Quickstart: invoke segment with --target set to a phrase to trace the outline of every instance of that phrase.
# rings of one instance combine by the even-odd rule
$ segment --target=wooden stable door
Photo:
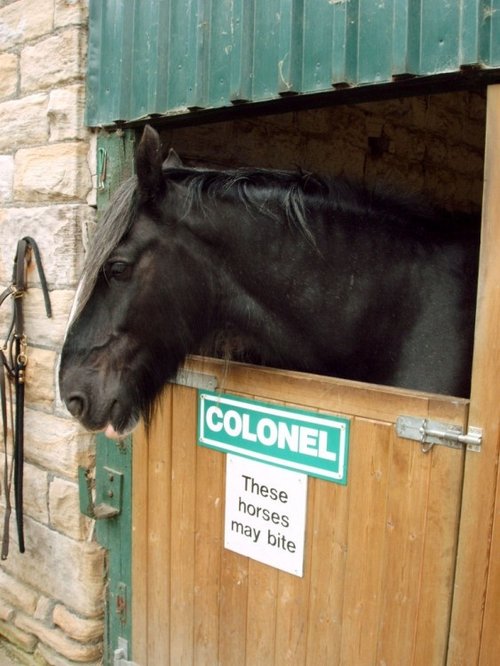
[[[500,546],[500,420],[498,407],[500,367],[500,198],[497,193],[500,176],[500,85],[488,89],[482,243],[470,416],[471,425],[483,428],[483,440],[480,454],[438,446],[423,454],[418,443],[396,437],[394,423],[399,415],[425,417],[467,428],[469,402],[299,374],[199,360],[190,362],[194,370],[216,377],[220,391],[348,417],[352,423],[347,486],[309,478],[304,576],[299,578],[223,549],[225,455],[196,445],[197,390],[183,386],[169,386],[148,436],[143,432],[134,437],[133,524],[132,659],[141,666],[241,666],[292,665],[387,666],[489,666],[497,663],[500,646],[500,570],[498,554]]]
[[[465,451],[437,445],[424,454],[419,443],[397,437],[394,424],[399,415],[417,416],[467,427],[468,401],[421,394],[301,374],[195,359],[189,363],[196,371],[217,377],[218,390],[264,401],[344,416],[352,419],[347,486],[309,477],[308,491],[304,575],[300,578],[223,549],[225,454],[196,445],[197,390],[183,386],[169,386],[148,437],[143,431],[134,439],[133,506],[133,660],[140,665],[255,666],[290,664],[297,666],[441,665],[446,659],[451,614]]]

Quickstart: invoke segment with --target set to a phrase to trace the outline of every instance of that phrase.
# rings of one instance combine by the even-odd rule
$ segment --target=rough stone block
[[[46,645],[39,643],[36,649],[34,656],[41,659],[41,666],[79,666],[78,662],[72,660],[70,661],[65,657],[58,654],[51,648]],[[85,666],[102,666],[102,660],[100,659],[95,661],[85,663]]]
[[[457,111],[463,100],[463,95],[454,96],[442,95],[431,95],[428,99],[427,113],[424,126],[430,133],[439,136],[446,135],[450,141],[460,141],[464,135],[464,115]]]
[[[0,9],[0,42],[3,48],[7,50],[18,44],[34,39],[51,32],[53,20],[53,0],[38,0],[34,2],[31,0],[19,0]]]
[[[48,523],[47,490],[48,485],[47,476],[47,472],[25,462],[24,471],[24,499],[23,506],[25,515],[28,515],[40,522],[46,524]]]
[[[0,570],[0,598],[5,602],[11,605],[15,608],[29,614],[35,611],[36,606],[39,595],[32,589],[15,578],[5,571],[5,564]]]
[[[15,614],[15,609],[11,605],[7,603],[0,599],[0,620],[6,622],[10,622]]]
[[[30,632],[36,636],[44,643],[68,659],[78,662],[86,662],[97,659],[102,653],[102,644],[91,644],[83,645],[67,637],[58,629],[52,629],[31,617],[20,614],[15,617],[15,623],[18,628],[25,632]]]
[[[16,54],[8,53],[0,54],[0,71],[2,74],[0,78],[0,98],[12,96],[16,93],[18,80],[18,57]]]
[[[486,110],[486,96],[483,92],[479,93],[475,92],[469,92],[468,95],[467,106],[467,110],[469,118],[479,121],[482,125],[484,129]]]
[[[59,604],[55,606],[53,613],[53,620],[54,624],[61,628],[66,634],[72,638],[81,642],[88,642],[101,639],[104,631],[103,619],[94,619],[82,618],[68,610],[65,606]]]
[[[41,596],[38,601],[36,609],[33,615],[34,618],[41,621],[48,621],[51,619],[54,606],[54,601],[50,598],[45,596]]]
[[[80,30],[76,28],[71,28],[60,33],[54,34],[35,44],[26,46],[21,53],[20,69],[21,75],[21,91],[26,92],[55,88],[83,77],[85,70],[84,41],[80,36]]]
[[[50,526],[54,529],[75,539],[84,539],[88,534],[90,526],[90,520],[80,513],[78,484],[55,477],[50,484],[49,489],[49,504]]]
[[[21,555],[13,545],[8,559],[2,564],[11,577],[15,576],[26,584],[37,588],[40,593],[65,605],[77,613],[90,617],[101,616],[103,612],[104,596],[104,550],[94,543],[75,541],[27,517],[25,517],[25,532],[26,552]],[[32,615],[34,610],[25,614]]]
[[[25,298],[25,330],[31,345],[48,346],[54,349],[60,349],[63,341],[67,325],[67,321],[74,297],[74,290],[58,290],[50,292],[53,318],[47,319],[45,311],[45,307],[41,289],[30,287]],[[10,325],[11,309],[7,304],[4,308],[0,309],[0,339],[4,339]],[[50,383],[55,375],[54,371],[49,377],[38,377],[37,381],[45,383],[47,390],[50,390]]]
[[[385,123],[383,129],[384,136],[390,141],[390,146],[388,152],[398,155],[401,162],[401,166],[408,165],[410,162],[407,155],[411,155],[411,160],[418,163],[424,161],[426,154],[426,150],[425,139],[420,132],[415,130],[411,131],[405,126],[397,125],[390,123]],[[405,160],[403,156],[407,156]]]
[[[10,201],[12,197],[13,188],[14,161],[12,155],[0,155],[0,203]]]
[[[343,161],[343,156],[345,149],[345,145],[340,138],[335,142],[328,143],[316,137],[310,137],[304,145],[303,154],[303,164],[304,168],[332,177],[342,174],[347,175],[349,178],[358,179],[362,176],[364,168],[366,156],[364,151],[356,149],[351,149],[350,154],[349,161],[346,166]]]
[[[48,408],[52,407],[55,400],[54,382],[53,382],[57,358],[56,352],[44,349],[35,348],[30,346],[28,349],[28,363],[26,369],[26,384],[25,395],[27,404],[31,403],[35,405],[39,408]]]
[[[14,149],[31,145],[45,143],[48,139],[47,109],[48,95],[44,93],[39,93],[16,99],[8,100],[0,103],[0,126],[9,130],[0,132],[0,151],[9,152]]]
[[[60,143],[19,150],[15,157],[14,196],[18,201],[35,203],[44,202],[84,201],[92,187],[91,176],[87,160],[88,145],[84,142],[74,142],[70,143]]]
[[[26,652],[32,653],[34,650],[38,641],[34,635],[20,628],[15,626],[11,623],[0,621],[0,634],[9,641]]]
[[[50,346],[58,350],[63,342],[67,326],[67,322],[74,298],[74,290],[59,290],[50,292],[52,311],[52,318],[48,319],[45,313],[45,307],[41,289],[30,289],[25,301],[25,311],[26,331],[33,344]]]
[[[25,452],[26,460],[53,472],[73,479],[77,478],[79,464],[88,467],[92,465],[94,460],[95,446],[93,436],[83,430],[74,419],[65,419],[28,408],[25,411]]]
[[[484,162],[482,150],[477,150],[475,151],[470,147],[461,144],[449,146],[447,158],[454,166],[459,173],[472,177],[477,174],[481,174],[483,169]]]
[[[54,90],[50,92],[47,112],[49,120],[49,138],[50,142],[64,141],[70,139],[82,139],[86,137],[87,133],[84,123],[85,93],[85,88],[83,84],[76,84],[63,88]]]
[[[1,653],[6,655],[4,656],[12,660],[7,662],[11,666],[15,665],[18,666],[47,666],[47,662],[38,654],[39,643],[36,647],[34,652],[30,653],[25,651],[9,642],[4,641],[2,645],[5,651]]]
[[[86,25],[88,18],[88,0],[55,0],[55,13],[54,22],[56,28],[71,25]]]
[[[83,267],[82,236],[82,229],[92,223],[95,218],[95,210],[85,204],[24,208],[0,208],[0,227],[2,231],[2,243],[0,243],[0,283],[7,283],[11,280],[12,264],[18,240],[27,235],[34,238],[39,247],[46,276],[50,286],[62,288],[76,285]],[[38,273],[33,263],[29,275],[29,284],[39,284]]]

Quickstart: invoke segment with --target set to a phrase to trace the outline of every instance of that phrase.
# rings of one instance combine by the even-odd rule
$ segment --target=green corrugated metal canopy
[[[118,123],[131,123],[155,116],[199,121],[216,112],[281,104],[290,109],[296,99],[307,105],[357,97],[397,96],[420,86],[465,87],[487,81],[500,80],[500,0],[90,0],[87,114],[87,125],[108,126]]]

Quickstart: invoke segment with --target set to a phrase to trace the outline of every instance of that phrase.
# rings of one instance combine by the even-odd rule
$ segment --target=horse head
[[[307,173],[257,169],[213,170],[184,167],[174,152],[162,163],[159,135],[146,126],[136,154],[136,174],[117,190],[92,239],[62,352],[60,371],[61,394],[70,412],[90,430],[104,430],[113,437],[131,431],[141,414],[148,423],[157,396],[189,353],[221,350],[232,357],[231,334],[237,342],[235,358],[273,366],[454,395],[468,395],[473,335],[478,236],[475,225],[451,223],[451,218],[399,198],[366,190],[341,180],[325,181]]]
[[[205,315],[210,302],[209,283],[201,273],[202,268],[184,225],[179,222],[181,203],[165,177],[165,170],[180,167],[181,163],[173,151],[162,164],[159,135],[147,125],[138,147],[136,157],[136,174],[117,190],[96,230],[89,249],[62,350],[59,378],[61,396],[70,412],[90,431],[105,430],[108,436],[122,436],[134,428],[141,414],[148,418],[156,397],[165,383],[176,374],[178,367],[204,333]]]

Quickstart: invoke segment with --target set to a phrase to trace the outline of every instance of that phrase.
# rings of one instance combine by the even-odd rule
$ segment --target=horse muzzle
[[[123,391],[116,381],[111,383],[114,385],[103,386],[102,382],[96,381],[95,373],[86,373],[80,368],[62,368],[60,369],[59,382],[61,397],[71,415],[75,418],[88,430],[94,432],[106,431],[107,436],[116,439],[123,438],[133,430],[137,423],[138,417],[126,398],[127,392]]]

